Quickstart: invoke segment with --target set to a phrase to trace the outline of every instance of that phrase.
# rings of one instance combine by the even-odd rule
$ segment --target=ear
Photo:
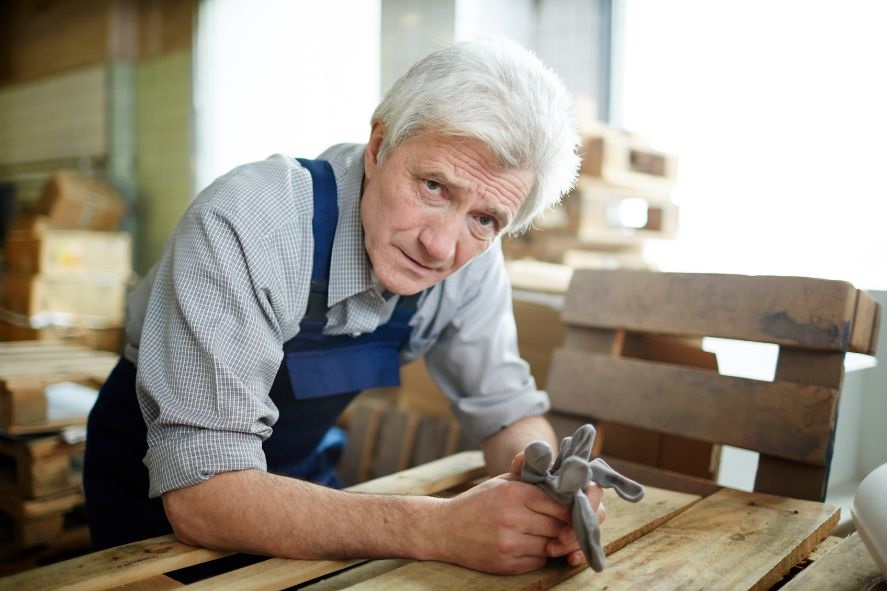
[[[370,180],[378,167],[379,163],[378,155],[384,138],[384,128],[382,122],[377,120],[372,123],[371,134],[364,153],[364,160],[365,176],[366,180]]]

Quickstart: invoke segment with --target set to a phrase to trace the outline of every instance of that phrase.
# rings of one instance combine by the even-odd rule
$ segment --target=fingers
[[[598,506],[597,510],[595,512],[599,525],[605,521],[607,513],[602,501]]]

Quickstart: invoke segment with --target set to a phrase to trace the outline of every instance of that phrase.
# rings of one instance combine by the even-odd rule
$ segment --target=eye
[[[477,224],[480,229],[481,234],[488,237],[493,236],[499,232],[499,225],[498,221],[495,217],[487,215],[478,215],[475,219]]]
[[[478,222],[481,226],[495,229],[497,224],[496,223],[496,219],[491,216],[482,215],[478,217]]]
[[[427,189],[433,192],[435,192],[441,189],[442,185],[436,181],[427,178],[424,182]]]

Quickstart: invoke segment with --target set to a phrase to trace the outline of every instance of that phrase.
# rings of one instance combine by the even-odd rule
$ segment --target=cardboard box
[[[6,253],[9,272],[20,274],[31,274],[54,275],[76,273],[100,273],[127,277],[131,274],[132,242],[129,233],[119,232],[51,229],[38,222],[28,229],[17,227],[10,232],[6,245]]]
[[[107,183],[95,180],[75,171],[63,170],[53,174],[45,184],[40,198],[35,207],[38,214],[45,215],[55,228],[114,231],[118,228],[125,212],[125,203],[117,191]]]
[[[2,306],[8,311],[28,317],[42,325],[61,324],[99,328],[123,326],[127,279],[107,274],[80,274],[62,278],[42,275],[23,275],[10,273],[4,276]]]

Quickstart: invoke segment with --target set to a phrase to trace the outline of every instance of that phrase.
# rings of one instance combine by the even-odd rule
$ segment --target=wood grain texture
[[[559,591],[586,589],[623,589],[668,590],[700,589],[711,590],[767,589],[794,565],[810,553],[837,523],[839,509],[825,505],[727,489],[723,489],[699,502],[673,519],[611,556],[606,569],[602,573],[582,572],[553,588]]]
[[[792,579],[782,589],[786,591],[855,591],[870,588],[883,579],[877,566],[858,534],[854,532],[840,543],[818,559]]]
[[[346,560],[342,561],[320,560],[293,560],[277,558],[270,559],[190,584],[187,589],[193,591],[214,591],[220,589],[236,589],[242,591],[277,591],[365,562],[365,560]]]
[[[188,546],[177,542],[172,536],[163,536],[117,547],[22,573],[5,579],[0,587],[5,590],[32,591],[36,589],[49,589],[69,591],[93,591],[136,582],[164,573],[226,556],[231,553]]]
[[[578,270],[573,274],[562,317],[566,324],[676,335],[711,336],[841,351],[847,351],[851,344],[851,329],[857,302],[857,289],[845,282],[809,278],[676,273],[618,270]]]
[[[850,343],[850,350],[871,355],[876,354],[882,309],[877,301],[864,291],[859,291]]]
[[[553,410],[710,442],[726,444],[822,466],[827,458],[829,432],[836,419],[838,393],[833,389],[790,383],[774,383],[720,375],[711,371],[561,349],[555,352],[548,388]]]
[[[372,494],[399,494],[430,495],[452,487],[485,474],[485,465],[482,453],[478,451],[466,451],[394,474],[349,487],[347,491]]]
[[[391,589],[405,590],[434,589],[460,590],[465,589],[503,590],[539,590],[546,589],[586,569],[569,567],[562,562],[553,560],[547,567],[531,573],[506,577],[488,574],[453,565],[430,561],[426,562],[412,562],[400,568],[390,571],[349,588],[361,591]],[[610,554],[631,543],[697,502],[700,497],[649,487],[644,500],[636,504],[628,503],[614,496],[607,496],[608,517],[602,528],[602,541],[606,553]]]

